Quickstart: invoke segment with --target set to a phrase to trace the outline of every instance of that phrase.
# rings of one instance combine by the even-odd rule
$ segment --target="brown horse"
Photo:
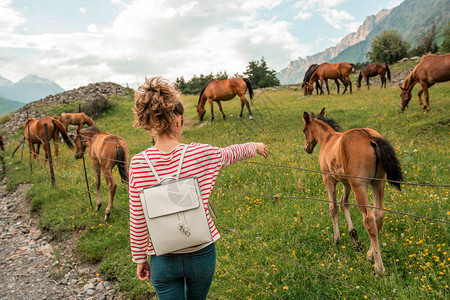
[[[376,209],[371,210],[368,201],[368,185],[372,186],[375,208],[383,208],[382,202],[386,177],[396,187],[400,190],[400,184],[397,182],[402,180],[402,173],[394,150],[387,140],[374,130],[369,128],[352,129],[343,133],[339,131],[339,126],[332,118],[325,118],[325,107],[318,116],[304,112],[303,116],[304,126],[303,131],[306,138],[304,149],[307,153],[312,153],[316,143],[320,145],[319,162],[320,168],[323,173],[322,178],[327,190],[330,203],[329,208],[333,223],[334,243],[340,243],[340,236],[338,222],[338,205],[336,199],[336,182],[342,182],[344,186],[340,203],[345,216],[352,241],[357,248],[361,247],[357,234],[350,217],[348,199],[350,191],[353,191],[358,207],[363,216],[363,222],[371,240],[368,258],[374,261],[375,273],[380,276],[384,271],[378,239],[378,234],[383,225],[384,211]]]
[[[93,126],[95,125],[92,119],[83,112],[81,113],[62,113],[60,117],[58,119],[64,126],[67,132],[69,124],[70,125],[76,125],[79,127],[76,129],[80,130],[86,123],[89,126]]]
[[[322,63],[311,76],[310,80],[306,83],[306,87],[308,94],[312,94],[313,90],[313,83],[319,81],[320,81],[321,90],[322,88],[324,80],[325,82],[328,94],[330,94],[327,79],[340,79],[344,84],[345,88],[343,94],[347,91],[347,87],[350,86],[350,93],[352,93],[352,85],[349,77],[356,65],[345,62],[340,62],[331,64],[327,63]]]
[[[363,67],[360,72],[357,80],[356,83],[357,88],[360,89],[361,85],[361,82],[363,78],[366,82],[368,90],[370,89],[369,86],[369,77],[374,77],[378,75],[380,76],[381,82],[381,89],[384,86],[386,89],[386,74],[389,81],[391,82],[391,79],[390,70],[387,64],[385,63],[373,63],[375,64],[370,64]]]
[[[401,110],[403,111],[407,106],[412,97],[411,92],[415,84],[419,83],[422,88],[418,93],[420,107],[421,106],[427,113],[430,109],[428,88],[432,86],[436,83],[450,81],[450,54],[438,55],[429,54],[422,57],[418,65],[416,65],[412,71],[407,77],[404,82],[400,87],[402,91],[401,96]],[[425,98],[428,105],[424,106],[421,97],[422,93],[425,93]]]
[[[305,73],[303,80],[302,87],[304,94],[304,96],[311,95],[312,91],[309,94],[308,85],[309,80],[310,82],[311,77],[315,71],[320,66],[317,64],[312,64]],[[323,90],[322,89],[318,82],[318,78],[316,81],[312,83],[314,85],[315,82],[316,90],[316,94],[319,94],[319,90],[320,90],[320,94],[324,94]],[[337,93],[339,93],[340,87],[340,85],[338,79],[334,79],[335,82],[337,86]],[[346,85],[345,84],[343,77],[338,78]],[[326,81],[326,85],[328,85],[327,78]]]
[[[117,186],[112,174],[112,168],[117,165],[121,178],[122,182],[128,183],[129,160],[128,153],[128,148],[125,141],[122,137],[108,133],[99,131],[98,127],[94,126],[77,131],[75,138],[76,149],[75,158],[81,160],[87,147],[89,147],[89,153],[94,171],[95,175],[94,179],[96,187],[97,202],[96,209],[99,210],[101,206],[101,195],[100,191],[101,177],[102,171],[109,189],[109,202],[105,212],[105,222],[109,221],[109,217],[111,213],[114,198]]]
[[[202,90],[199,97],[198,104],[196,106],[199,120],[202,121],[206,111],[204,107],[207,100],[210,104],[211,110],[211,120],[214,121],[213,103],[216,102],[225,120],[225,115],[220,101],[227,101],[233,99],[237,94],[241,100],[241,110],[239,118],[242,118],[244,105],[246,105],[249,113],[249,118],[253,119],[251,110],[248,102],[245,96],[246,91],[248,89],[251,101],[253,98],[253,90],[250,81],[246,78],[230,78],[232,79],[220,80],[214,80],[208,83]]]
[[[54,153],[56,160],[58,157],[58,139],[60,132],[65,142],[70,149],[73,149],[73,144],[72,144],[62,123],[56,119],[49,116],[47,116],[38,120],[33,117],[28,118],[25,124],[24,131],[25,138],[28,142],[30,150],[33,154],[35,160],[37,160],[39,154],[40,146],[42,143],[45,153],[45,158],[44,165],[49,158],[49,149],[47,148],[45,131],[44,124],[47,124],[49,139],[52,140],[53,138],[54,148]],[[37,149],[36,151],[33,144],[37,144]]]

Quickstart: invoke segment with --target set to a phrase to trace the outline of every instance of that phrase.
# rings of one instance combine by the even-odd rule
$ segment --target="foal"
[[[101,177],[102,172],[109,189],[109,202],[105,212],[105,222],[109,221],[117,185],[112,174],[112,168],[117,164],[121,178],[123,183],[128,183],[129,161],[127,144],[122,137],[99,131],[97,127],[94,126],[77,131],[75,138],[76,149],[75,158],[80,159],[83,157],[86,147],[89,147],[89,151],[95,175],[95,181],[97,197],[97,203],[96,210],[99,210],[101,206],[101,195],[100,191]]]
[[[382,261],[378,238],[378,234],[383,225],[384,211],[376,208],[382,208],[385,181],[386,177],[391,184],[400,190],[400,184],[397,182],[402,180],[402,173],[393,148],[386,139],[373,129],[367,128],[352,129],[343,133],[339,131],[339,126],[332,118],[325,118],[325,107],[318,116],[304,112],[303,116],[304,126],[303,130],[306,139],[304,150],[308,153],[312,153],[315,146],[318,142],[320,147],[319,158],[319,163],[322,173],[322,178],[328,192],[329,200],[329,208],[333,223],[334,243],[340,243],[340,236],[338,222],[338,207],[336,197],[336,182],[342,182],[344,186],[340,202],[343,211],[348,224],[349,233],[357,249],[361,247],[356,231],[350,217],[348,199],[350,191],[353,190],[356,202],[363,216],[363,222],[370,238],[370,247],[367,254],[369,259],[374,261],[375,275],[382,275],[385,270]],[[375,208],[372,212],[369,206],[367,189],[370,184],[372,186]]]

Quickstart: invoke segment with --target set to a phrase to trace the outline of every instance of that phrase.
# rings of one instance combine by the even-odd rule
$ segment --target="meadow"
[[[450,236],[449,231],[450,213],[449,188],[427,185],[449,185],[449,140],[450,82],[431,87],[431,111],[425,115],[417,103],[418,86],[414,88],[412,101],[404,112],[400,111],[400,90],[397,86],[381,90],[375,83],[368,92],[364,84],[359,92],[353,84],[353,94],[338,95],[333,88],[330,95],[304,97],[302,91],[289,88],[257,90],[252,107],[254,120],[249,120],[247,110],[239,121],[240,103],[239,98],[223,103],[226,120],[221,119],[219,110],[215,107],[215,122],[210,122],[209,104],[204,122],[198,122],[195,107],[197,96],[181,96],[186,109],[183,142],[206,143],[221,147],[237,143],[262,141],[269,146],[269,158],[257,157],[222,169],[210,200],[217,216],[216,224],[222,236],[217,243],[218,263],[209,299],[368,299],[448,299],[450,295]],[[39,218],[40,226],[52,234],[55,244],[76,240],[75,252],[83,262],[99,264],[99,272],[103,277],[116,282],[116,286],[127,298],[156,297],[151,283],[138,281],[129,246],[127,190],[115,169],[114,174],[118,187],[110,222],[103,221],[107,197],[107,186],[102,178],[103,207],[98,212],[89,207],[82,164],[65,145],[60,146],[60,158],[55,167],[56,187],[51,186],[48,169],[43,167],[42,159],[34,163],[31,176],[27,151],[22,162],[19,154],[11,159],[10,154],[17,144],[12,142],[5,153],[10,189],[22,181],[35,183],[28,195],[33,214]],[[328,210],[327,193],[320,174],[295,168],[318,171],[318,145],[311,155],[303,150],[304,141],[302,116],[304,111],[318,113],[323,108],[346,130],[359,127],[374,128],[392,143],[400,160],[405,182],[425,185],[403,185],[401,192],[386,184],[384,202],[385,209],[421,216],[417,217],[386,211],[383,229],[379,236],[382,256],[386,272],[383,277],[374,277],[373,265],[365,257],[370,243],[358,207],[352,206],[350,211],[364,249],[358,252],[353,248],[342,211],[339,215],[341,243],[334,245],[332,225]],[[133,128],[133,98],[114,98],[114,104],[96,123],[102,130],[120,135],[127,141],[131,156],[152,145],[148,132]],[[89,157],[86,158],[91,191],[95,191]],[[19,131],[14,138],[18,140],[22,135]],[[352,194],[349,202],[355,203]]]

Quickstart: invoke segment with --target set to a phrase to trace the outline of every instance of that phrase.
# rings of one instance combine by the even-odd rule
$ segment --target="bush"
[[[88,103],[83,104],[81,107],[81,112],[85,113],[89,116],[94,119],[98,118],[101,113],[104,112],[113,106],[113,104],[105,97],[101,95],[97,95],[95,99],[92,101]]]
[[[371,49],[366,53],[366,57],[373,62],[378,62],[376,61],[385,62],[391,64],[408,55],[408,51],[410,47],[409,43],[403,39],[403,37],[395,30],[390,30],[383,32],[372,40]]]

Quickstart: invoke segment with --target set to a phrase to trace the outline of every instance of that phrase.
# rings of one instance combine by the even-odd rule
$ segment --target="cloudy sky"
[[[244,72],[249,61],[265,58],[270,68],[278,71],[286,67],[291,60],[313,54],[335,45],[348,34],[355,31],[368,15],[375,15],[380,9],[396,7],[403,0],[223,0],[63,0],[0,0],[0,76],[15,82],[31,73],[54,81],[67,90],[94,82],[111,81],[135,87],[137,82],[142,83],[145,76],[161,75],[172,81],[181,76],[188,80],[194,75],[206,74],[227,71],[229,75]]]

